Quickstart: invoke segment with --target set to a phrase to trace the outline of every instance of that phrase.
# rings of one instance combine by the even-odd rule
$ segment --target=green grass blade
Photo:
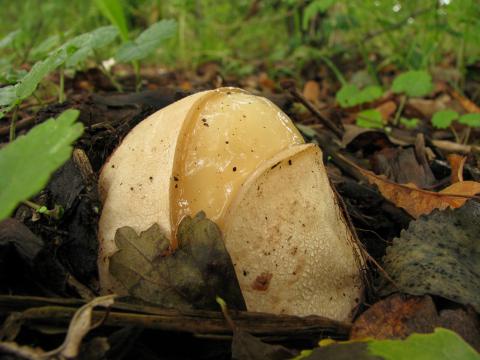
[[[94,0],[95,4],[100,11],[111,23],[117,27],[120,33],[121,38],[123,42],[127,42],[129,39],[129,31],[127,23],[127,20],[124,8],[120,0]]]

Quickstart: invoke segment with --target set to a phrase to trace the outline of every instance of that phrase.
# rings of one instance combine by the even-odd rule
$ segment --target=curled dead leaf
[[[381,113],[382,117],[382,118],[385,122],[388,121],[391,116],[395,113],[397,109],[397,105],[394,101],[390,100],[390,101],[385,102],[377,107],[376,110],[377,110]]]
[[[456,91],[452,89],[450,92],[451,94],[461,105],[468,113],[480,113],[480,107],[478,106],[473,102]]]
[[[466,158],[467,157],[456,154],[452,154],[448,155],[448,160],[450,164],[452,170],[451,175],[451,180],[452,184],[455,183],[463,181],[463,170],[466,159]]]
[[[371,183],[376,185],[383,196],[397,206],[402,208],[415,218],[428,214],[435,209],[445,210],[448,207],[457,208],[461,207],[469,198],[474,198],[477,193],[480,193],[480,183],[473,181],[461,181],[453,184],[439,192],[434,192],[421,189],[412,183],[404,184],[400,184],[392,182],[382,175],[377,175],[358,166],[345,158],[354,167]]]

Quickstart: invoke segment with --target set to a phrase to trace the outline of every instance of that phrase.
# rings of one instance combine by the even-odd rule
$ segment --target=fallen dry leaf
[[[92,317],[93,309],[98,306],[109,308],[114,302],[115,295],[108,295],[100,297],[94,299],[77,310],[70,322],[65,340],[59,347],[50,351],[46,352],[40,348],[35,348],[28,346],[23,346],[13,342],[0,342],[0,353],[3,352],[17,355],[22,358],[34,360],[61,359],[74,359],[79,356],[80,348],[83,339],[92,328]]]
[[[111,273],[128,291],[129,295],[135,299],[169,308],[184,309],[198,308],[203,309],[217,309],[215,296],[222,296],[234,309],[245,309],[245,305],[230,257],[224,245],[220,231],[216,224],[206,218],[204,213],[200,212],[193,218],[187,216],[180,223],[177,234],[179,245],[175,252],[169,254],[170,242],[156,223],[138,235],[131,227],[124,227],[117,230],[115,240],[119,251],[112,256],[109,269]]]
[[[382,118],[385,122],[389,120],[391,116],[396,112],[397,106],[395,102],[390,100],[390,101],[385,102],[376,108],[381,114]]]
[[[319,101],[320,97],[320,87],[319,85],[316,81],[310,80],[305,83],[303,90],[303,96],[308,100],[311,102],[316,103]]]
[[[351,330],[350,339],[360,339],[370,337],[377,339],[403,339],[415,332],[420,333],[429,333],[433,331],[438,321],[438,315],[434,304],[430,296],[411,296],[400,294],[393,294],[387,298],[376,303],[361,315],[354,323]]]
[[[73,317],[70,323],[65,341],[58,349],[54,350],[55,353],[59,353],[64,357],[68,359],[76,358],[78,356],[81,343],[86,334],[92,329],[92,313],[94,308],[98,306],[105,307],[111,306],[114,302],[115,295],[108,295],[106,296],[96,298],[80,308]]]
[[[371,157],[372,169],[377,173],[384,174],[388,179],[397,183],[415,183],[419,188],[428,187],[434,184],[436,180],[426,160],[424,161],[420,161],[421,157],[417,155],[416,151],[411,147],[406,148],[398,147],[393,148],[385,148],[377,152]],[[424,153],[420,155],[425,157]]]
[[[413,295],[436,295],[466,306],[471,305],[476,311],[480,311],[480,299],[477,292],[480,287],[480,244],[478,237],[480,226],[480,206],[479,202],[471,200],[459,209],[449,209],[442,211],[435,210],[432,214],[411,222],[407,230],[402,231],[399,238],[394,239],[391,246],[387,247],[386,254],[383,259],[383,267],[392,281],[382,279],[379,289],[379,295],[384,296],[399,291]]]
[[[480,193],[480,183],[472,181],[464,181],[453,184],[439,192],[433,192],[420,189],[413,183],[403,184],[394,183],[382,175],[377,175],[360,167],[355,164],[350,163],[356,168],[367,178],[370,183],[377,185],[383,196],[397,206],[402,208],[415,218],[428,214],[435,209],[442,210],[448,207],[457,208],[461,207],[468,199],[472,198],[478,193]]]
[[[452,89],[450,92],[451,94],[461,105],[468,113],[480,113],[480,107],[478,106],[473,102],[456,91]]]
[[[450,164],[452,170],[451,175],[451,184],[455,183],[464,181],[463,180],[463,170],[466,159],[466,158],[467,157],[456,154],[450,154],[447,158]]]
[[[356,340],[368,338],[380,339],[403,339],[414,333],[432,333],[437,326],[453,330],[478,351],[480,347],[480,334],[479,321],[474,311],[461,308],[453,309],[446,309],[439,312],[431,297],[427,295],[421,296],[413,296],[399,293],[395,293],[384,299],[377,302],[361,315],[352,326],[349,340]]]
[[[258,83],[264,90],[268,90],[272,92],[274,92],[276,87],[276,83],[269,77],[267,73],[263,72],[259,74],[258,79]]]

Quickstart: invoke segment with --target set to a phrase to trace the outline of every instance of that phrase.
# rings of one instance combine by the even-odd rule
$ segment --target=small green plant
[[[426,334],[414,333],[404,340],[387,340],[363,339],[351,341],[338,342],[328,339],[320,341],[320,347],[312,350],[304,350],[294,360],[302,360],[326,358],[362,359],[369,360],[379,359],[392,360],[418,359],[433,360],[447,360],[451,359],[466,360],[480,360],[480,355],[456,333],[450,330],[443,328],[436,328],[433,333]]]
[[[395,93],[402,93],[410,97],[422,97],[428,95],[432,91],[433,87],[431,75],[425,71],[408,71],[397,76],[392,84],[392,91]]]
[[[442,110],[437,112],[432,116],[431,121],[432,124],[435,128],[440,129],[445,129],[451,126],[452,122],[457,119],[458,119],[459,115],[456,111],[450,110]]]
[[[401,117],[400,120],[400,124],[404,126],[407,129],[412,130],[417,128],[420,122],[421,121],[417,118],[414,118],[410,119],[403,117]]]
[[[473,113],[462,115],[460,116],[456,111],[450,110],[442,110],[435,113],[432,117],[431,122],[434,127],[440,129],[445,129],[451,126],[454,121],[458,121],[461,124],[471,127],[480,127],[480,113]]]
[[[52,173],[70,157],[72,149],[72,144],[83,132],[83,125],[75,122],[79,114],[78,110],[67,110],[56,119],[52,118],[35,127],[27,134],[10,143],[0,150],[0,197],[0,220],[7,218],[17,205],[39,192],[47,183]]]
[[[140,65],[139,61],[150,55],[167,39],[173,36],[176,32],[177,28],[177,24],[175,20],[161,20],[153,24],[139,35],[136,39],[131,40],[127,21],[126,12],[120,0],[95,0],[95,4],[104,16],[114,25],[118,28],[123,44],[118,50],[115,57],[116,61],[124,63],[131,62],[135,73],[136,81],[136,89],[139,90],[140,86]]]
[[[356,125],[360,127],[366,128],[379,129],[383,128],[383,121],[381,113],[378,110],[374,109],[368,109],[370,110],[365,110],[358,113],[356,120]]]
[[[395,115],[394,124],[401,124],[408,129],[415,129],[418,125],[420,119],[409,119],[402,117],[402,113],[408,98],[409,97],[418,97],[428,95],[433,89],[432,79],[429,73],[425,71],[408,71],[397,76],[392,83],[391,89],[394,93],[403,94],[400,101],[400,104]],[[376,85],[369,85],[360,91],[356,85],[350,84],[344,84],[341,89],[337,92],[336,97],[339,104],[343,107],[348,107],[360,105],[373,101],[379,98],[383,95],[383,91],[381,87]],[[373,109],[368,109],[358,113],[355,125],[366,128],[383,128],[384,126],[381,113],[377,110]],[[471,119],[470,123],[475,123]]]
[[[379,98],[383,95],[383,91],[380,86],[374,85],[368,86],[360,90],[356,85],[351,84],[343,85],[336,95],[336,99],[341,107],[350,107],[354,106],[359,105],[373,101]]]

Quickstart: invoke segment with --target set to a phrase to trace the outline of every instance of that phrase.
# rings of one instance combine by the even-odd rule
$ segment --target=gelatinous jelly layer
[[[180,151],[181,158],[173,173],[172,224],[175,228],[184,215],[193,215],[202,210],[221,227],[224,213],[244,181],[259,164],[287,147],[305,142],[289,118],[283,112],[267,99],[241,92],[233,92],[224,90],[210,97],[192,117],[189,124],[190,128],[176,152]]]

